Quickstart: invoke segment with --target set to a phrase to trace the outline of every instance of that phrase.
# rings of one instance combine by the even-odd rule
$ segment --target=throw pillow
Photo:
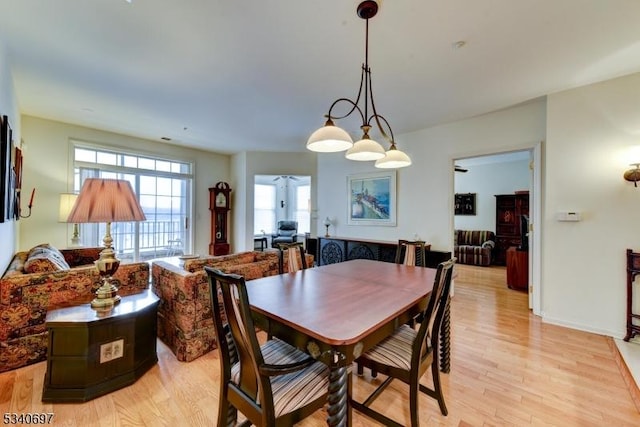
[[[25,273],[46,273],[71,269],[60,251],[48,244],[42,244],[36,246],[30,250],[27,260],[24,265],[24,269]]]

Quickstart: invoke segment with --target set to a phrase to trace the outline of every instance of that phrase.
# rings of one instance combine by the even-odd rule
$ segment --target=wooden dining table
[[[330,369],[327,425],[338,426],[351,425],[351,390],[350,365],[354,360],[388,336],[397,328],[424,310],[435,279],[436,269],[416,267],[362,259],[349,261],[248,281],[247,289],[256,324],[270,334],[308,352],[314,357],[328,365]]]

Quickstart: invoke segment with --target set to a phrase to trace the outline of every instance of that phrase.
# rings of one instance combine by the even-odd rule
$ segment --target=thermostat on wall
[[[581,213],[579,212],[558,212],[556,215],[556,219],[559,221],[565,221],[574,222],[581,221]]]

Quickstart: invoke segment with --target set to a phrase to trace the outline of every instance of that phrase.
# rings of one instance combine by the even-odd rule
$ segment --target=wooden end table
[[[148,290],[142,293],[124,297],[110,312],[102,314],[91,308],[89,304],[53,310],[47,314],[46,323],[48,334],[47,370],[45,376],[42,397],[42,402],[84,402],[134,383],[138,379],[157,362],[156,342],[157,330],[157,308],[159,300],[152,291]]]

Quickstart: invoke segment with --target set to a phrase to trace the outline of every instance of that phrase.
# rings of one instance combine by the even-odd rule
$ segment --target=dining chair
[[[268,340],[261,346],[256,335],[244,277],[233,274],[227,274],[206,265],[205,269],[208,279],[221,367],[218,422],[218,427],[235,425],[239,410],[247,419],[242,425],[271,426],[291,426],[324,406],[328,391],[328,369],[326,365],[313,359],[307,354],[277,339]],[[219,292],[223,300],[219,304]]]
[[[442,414],[446,416],[448,413],[441,387],[438,351],[439,339],[438,335],[449,299],[452,272],[455,259],[438,264],[436,276],[429,301],[424,311],[424,320],[417,331],[409,325],[403,325],[396,329],[393,334],[360,356],[356,361],[360,365],[364,366],[387,376],[383,383],[361,403],[354,401],[353,407],[368,416],[388,426],[403,426],[369,407],[371,404],[394,379],[398,379],[409,385],[409,394],[411,427],[419,427],[418,412],[418,390],[437,400]],[[420,379],[431,366],[433,390],[419,383]]]
[[[395,264],[403,264],[413,266],[419,266],[426,267],[426,252],[430,245],[425,245],[425,241],[409,241],[400,239],[398,242],[395,259]]]
[[[395,264],[402,264],[412,266],[426,267],[426,251],[430,249],[430,245],[425,245],[425,242],[420,240],[412,241],[400,239],[397,246],[395,260]],[[410,320],[408,324],[413,327],[417,323],[421,323],[423,313],[420,313],[411,320]],[[359,366],[359,373],[360,375],[362,370]],[[372,373],[375,377],[375,372]]]
[[[286,262],[288,266],[288,272],[294,272],[303,269],[307,269],[307,265],[306,260],[304,246],[303,242],[296,242],[292,243],[279,243],[276,245],[279,250],[279,274],[285,273],[284,264]],[[286,260],[284,259],[286,252]]]

